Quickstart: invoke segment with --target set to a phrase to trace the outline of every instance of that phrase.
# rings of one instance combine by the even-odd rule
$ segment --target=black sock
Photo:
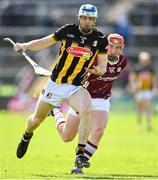
[[[24,140],[28,140],[31,139],[32,135],[33,137],[33,132],[29,133],[28,134],[25,130],[25,134],[24,132],[23,137]]]
[[[85,144],[78,144],[77,148],[76,149],[76,155],[83,154],[84,152]]]

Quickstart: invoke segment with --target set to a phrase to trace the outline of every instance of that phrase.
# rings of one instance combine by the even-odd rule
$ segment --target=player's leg
[[[95,110],[92,113],[92,128],[90,132],[90,137],[86,144],[84,148],[84,151],[78,147],[78,151],[76,153],[79,151],[83,151],[83,153],[87,160],[89,160],[93,155],[96,151],[98,147],[100,141],[104,133],[104,128],[105,130],[108,120],[108,112],[105,111]],[[83,174],[83,172],[82,167],[78,168],[79,167],[76,167],[72,169],[71,174]]]
[[[90,137],[86,144],[85,148],[84,149],[84,154],[86,157],[88,161],[93,155],[97,149],[100,141],[104,133],[104,131],[106,127],[108,120],[108,112],[99,110],[94,110],[92,114],[93,116],[93,120],[92,118],[93,123],[92,124],[92,128],[90,132]]]
[[[146,100],[144,105],[145,105],[146,120],[147,126],[147,130],[150,131],[153,129],[152,122],[152,100],[150,99],[148,99]]]
[[[134,99],[136,112],[136,121],[137,129],[141,131],[143,130],[142,119],[142,117],[144,109],[144,92],[140,91],[138,91],[135,95]]]
[[[70,106],[77,112],[80,119],[80,122],[78,132],[78,142],[81,144],[85,144],[88,138],[91,124],[92,112],[92,106],[91,97],[87,90],[83,88],[82,88],[75,93],[69,97],[67,101]]]
[[[47,103],[42,100],[41,101],[41,97],[39,97],[39,100],[38,100],[34,114],[33,114],[28,118],[25,132],[23,135],[23,136],[19,144],[18,145],[17,152],[17,156],[18,158],[22,158],[25,154],[27,150],[30,140],[31,139],[33,135],[33,131],[41,124],[47,115],[47,114],[49,111],[53,106]]]
[[[140,102],[136,102],[135,106],[136,108],[136,121],[138,130],[143,130],[142,121],[143,107],[144,106],[142,101],[138,101]]]
[[[31,115],[28,119],[26,127],[26,132],[28,133],[32,133],[43,121],[47,115],[50,110],[51,108],[52,110],[53,105],[50,104],[42,100],[40,96],[36,106],[34,114]]]
[[[84,148],[89,136],[90,128],[91,128],[92,108],[91,98],[90,95],[86,89],[83,88],[81,89],[75,93],[70,97],[69,97],[68,101],[67,101],[70,106],[78,113],[80,120],[78,131],[78,143],[79,147]],[[88,161],[87,161],[83,155],[84,154],[77,154],[75,164],[78,167],[89,167],[90,165]]]
[[[80,122],[79,118],[75,112],[74,113],[74,114],[68,112],[68,114],[66,118],[65,118],[63,113],[61,112],[60,108],[54,108],[53,113],[54,111],[54,117],[56,122],[56,126],[59,134],[63,141],[66,142],[72,141],[76,135],[78,130],[79,122]]]
[[[88,161],[93,155],[97,149],[100,141],[104,133],[104,131],[107,125],[109,113],[110,106],[109,99],[103,99],[97,98],[92,100],[93,104],[93,109],[94,109],[92,113],[92,125],[90,133],[90,137],[84,149],[84,154],[86,157]]]
[[[77,113],[78,111],[78,115],[80,119],[79,130],[81,132],[79,136],[79,143],[84,144],[85,144],[88,138],[89,134],[90,124],[91,118],[92,104],[90,95],[86,89],[80,86],[68,85],[60,85],[60,89],[59,86],[56,82],[55,85],[58,89],[58,95],[60,90],[61,91],[64,92],[65,99],[67,104],[73,108]],[[64,121],[64,118],[62,118],[63,120],[61,121]]]
[[[56,107],[51,110],[49,114],[50,115],[52,115],[54,117],[56,125],[56,127],[61,138],[64,142],[68,142],[73,140],[77,133],[79,124],[80,121],[78,116],[76,112],[69,106],[68,105],[68,104],[64,102],[59,106],[61,107]]]
[[[80,121],[78,116],[76,116],[69,114],[66,121],[65,125],[63,127],[63,132],[62,130],[63,136],[63,140],[66,142],[72,141],[75,137],[77,133],[79,125],[79,123]],[[59,128],[60,128],[59,126],[58,130],[59,132]]]
[[[95,110],[94,110],[92,114],[93,118],[92,128],[90,132],[90,136],[89,141],[97,146],[98,146],[101,139],[104,133],[104,130],[106,127],[108,120],[109,113],[107,111]]]
[[[53,115],[55,119],[57,129],[60,136],[64,142],[68,142],[72,140],[73,140],[77,133],[80,120],[76,112],[70,107],[69,107],[68,111],[67,115],[68,114],[66,118],[64,116],[63,110],[62,106],[59,108],[55,108],[52,110],[50,111],[54,112],[50,114]],[[71,170],[71,174],[83,174],[83,170],[80,168],[76,167]]]
[[[86,158],[87,162],[95,152],[97,149],[99,143],[102,137],[107,124],[109,111],[110,107],[109,99],[105,99],[95,98],[96,99],[92,99],[92,103],[94,111],[93,109],[92,114],[92,124],[90,132],[90,137],[85,146],[86,147],[81,147],[78,145],[77,149],[76,154],[81,153],[83,153]],[[73,174],[78,174],[78,172],[80,172],[78,168],[75,167],[72,171]],[[83,170],[81,168],[82,172],[83,174]]]
[[[69,106],[68,113],[68,114],[66,118],[65,119],[63,111],[65,112],[65,107],[64,110],[63,110],[62,106],[59,108],[55,108],[52,110],[50,110],[54,112],[50,114],[54,116],[56,122],[56,126],[59,134],[62,139],[64,142],[68,142],[72,140],[73,140],[77,133],[80,120],[76,112],[70,107]],[[83,174],[83,170],[80,168],[76,167],[71,170],[71,174]]]

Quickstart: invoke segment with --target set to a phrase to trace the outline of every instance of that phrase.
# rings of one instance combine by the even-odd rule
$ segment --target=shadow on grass
[[[63,173],[60,177],[60,175],[53,176],[53,175],[32,174],[34,176],[43,178],[60,179],[93,179],[91,180],[96,179],[115,179],[113,180],[121,179],[125,179],[130,180],[135,179],[139,180],[137,179],[148,179],[146,180],[158,179],[158,175],[131,175],[127,174],[129,175],[123,174],[113,174],[97,175],[96,174],[88,175],[84,174],[80,175],[73,175],[67,174],[63,175]]]

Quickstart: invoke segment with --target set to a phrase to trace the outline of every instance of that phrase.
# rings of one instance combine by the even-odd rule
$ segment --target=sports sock
[[[30,139],[31,139],[32,135],[33,137],[33,132],[29,133],[28,134],[25,130],[25,133],[23,135],[23,140],[26,141]]]
[[[57,130],[58,128],[58,127],[61,123],[65,123],[65,118],[62,112],[60,112],[60,108],[54,108],[53,111],[55,119],[56,125]]]
[[[84,149],[84,155],[87,159],[88,161],[90,159],[97,149],[97,146],[88,141],[87,141],[86,145]]]
[[[87,145],[83,144],[78,144],[78,145],[76,149],[76,155],[83,154],[85,146]]]

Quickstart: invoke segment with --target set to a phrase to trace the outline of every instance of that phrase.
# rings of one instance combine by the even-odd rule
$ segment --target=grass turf
[[[73,167],[74,157],[74,152],[77,142],[77,137],[73,142],[67,143],[62,142],[58,134],[52,119],[51,117],[47,118],[35,132],[33,139],[31,141],[27,154],[21,159],[16,158],[16,149],[25,127],[26,116],[25,114],[13,113],[1,110],[0,115],[0,179],[158,179],[158,117],[154,116],[153,118],[154,122],[154,130],[151,132],[144,131],[140,132],[136,130],[135,118],[135,114],[131,112],[121,113],[117,112],[117,113],[112,112],[110,115],[109,123],[96,154],[91,158],[91,167],[87,169],[84,169],[85,175],[70,175],[70,171]]]

